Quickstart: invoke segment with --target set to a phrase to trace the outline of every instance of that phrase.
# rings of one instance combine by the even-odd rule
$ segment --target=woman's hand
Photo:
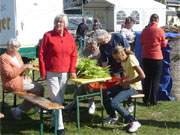
[[[31,64],[24,64],[24,68],[27,69],[33,69],[33,65]]]
[[[46,80],[46,76],[42,76],[42,78],[41,76],[42,80]]]
[[[78,78],[77,77],[76,73],[70,73],[70,78],[74,79]]]
[[[32,79],[28,76],[24,76],[24,80],[27,82],[28,82],[32,83]]]
[[[130,87],[130,83],[129,79],[126,79],[122,81],[121,86],[125,89],[126,89]]]

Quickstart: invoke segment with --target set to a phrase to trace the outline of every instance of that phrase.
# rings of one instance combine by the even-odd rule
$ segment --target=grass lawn
[[[157,106],[151,107],[147,107],[143,106],[142,101],[139,99],[137,109],[137,119],[141,122],[142,126],[137,132],[132,135],[180,135],[180,102],[161,102]],[[83,102],[81,109],[81,132],[78,134],[76,127],[76,115],[75,111],[69,112],[64,112],[64,120],[66,135],[129,135],[123,128],[123,124],[121,118],[118,123],[114,125],[105,125],[104,127],[100,124],[101,120],[100,109],[98,106],[95,115],[89,115],[87,108]],[[5,118],[1,120],[0,127],[1,125],[1,135],[39,135],[39,113],[33,113],[33,110],[26,113],[20,121],[14,120],[10,112],[10,107],[12,104],[12,95],[8,94],[6,98],[6,102],[7,104],[5,110]],[[50,128],[51,116],[49,115],[45,115],[45,135],[50,135],[49,128]],[[72,96],[72,94],[68,92],[65,97],[66,103]],[[21,103],[22,99],[18,99],[18,103]],[[97,98],[96,100],[98,103],[99,101]],[[2,96],[1,92],[0,93]]]

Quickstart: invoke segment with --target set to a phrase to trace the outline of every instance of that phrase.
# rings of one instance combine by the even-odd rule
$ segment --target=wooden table
[[[77,95],[76,98],[76,104],[77,108],[76,106],[77,111],[76,109],[77,121],[76,120],[77,124],[78,132],[80,129],[80,112],[79,108],[80,104],[80,101],[86,100],[91,97],[98,96],[100,96],[101,100],[101,109],[102,123],[103,125],[103,101],[102,88],[100,88],[100,90],[96,92],[84,94],[85,95]],[[79,89],[81,85],[83,85],[96,82],[104,82],[108,80],[111,80],[111,77],[105,77],[107,78],[103,78],[87,79],[78,78],[76,79],[70,79],[69,81],[77,86],[77,89]]]
[[[57,135],[57,118],[58,120],[57,114],[58,116],[57,112],[58,114],[57,110],[60,109],[64,109],[64,106],[60,104],[53,102],[43,97],[38,96],[34,94],[25,92],[14,92],[14,94],[20,97],[21,97],[39,107],[40,107],[40,135],[42,135],[45,133],[43,132],[44,126],[43,112],[44,108],[45,110],[49,110],[53,111],[55,121],[53,122],[55,122],[55,126],[54,135]]]

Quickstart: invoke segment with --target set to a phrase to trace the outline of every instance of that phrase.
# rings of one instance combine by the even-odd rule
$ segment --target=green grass
[[[137,112],[137,116],[138,120],[142,123],[142,127],[137,132],[132,135],[180,135],[180,102],[161,102],[157,106],[151,107],[147,107],[143,106],[142,101],[138,100]],[[64,120],[66,135],[130,135],[123,129],[123,124],[121,119],[116,125],[106,126],[102,127],[101,122],[100,108],[98,106],[95,115],[89,115],[87,109],[87,108],[83,102],[81,109],[81,129],[79,134],[78,134],[76,126],[76,112],[64,112]],[[7,104],[5,110],[5,118],[1,120],[1,135],[39,135],[39,113],[30,114],[33,110],[24,115],[22,120],[18,121],[13,119],[10,111],[10,107],[12,104],[12,95],[8,94],[6,98],[6,102]],[[50,135],[49,131],[51,119],[51,115],[45,115],[45,135]],[[69,101],[71,99],[72,95],[69,91],[66,95],[65,101]],[[18,103],[21,103],[23,100],[18,98]],[[97,102],[100,102],[97,98]]]

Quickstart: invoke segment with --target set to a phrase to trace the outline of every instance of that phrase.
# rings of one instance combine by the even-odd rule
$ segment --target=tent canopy
[[[91,0],[90,2],[84,5],[84,7],[93,7],[102,8],[100,7],[104,8],[108,8],[116,6],[124,8],[152,8],[157,9],[162,8],[166,8],[166,5],[160,3],[153,0]]]
[[[162,8],[166,8],[166,5],[160,3],[153,0],[105,0],[110,3],[119,7],[128,8],[152,8],[157,9]],[[103,0],[99,0],[101,1],[105,1],[104,0]]]
[[[103,27],[110,31],[119,31],[121,28],[122,24],[123,24],[126,17],[131,16],[136,20],[136,22],[133,28],[137,31],[140,31],[148,24],[150,16],[154,13],[156,13],[158,14],[160,19],[159,24],[160,26],[164,26],[166,21],[166,7],[165,5],[160,3],[153,0],[90,0],[89,3],[88,3],[83,6],[84,8],[84,14],[87,15],[99,18],[100,22],[102,23]]]

